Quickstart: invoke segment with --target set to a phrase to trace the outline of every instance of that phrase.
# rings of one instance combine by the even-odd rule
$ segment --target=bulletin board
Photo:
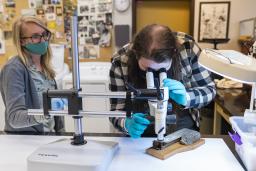
[[[53,19],[50,12],[54,12],[58,8],[62,11],[63,7],[62,0],[56,0],[52,3],[50,3],[54,1],[50,1],[49,5],[47,0],[47,4],[43,4],[45,0],[39,0],[41,1],[35,0],[2,0],[3,8],[3,13],[1,23],[2,21],[1,27],[2,25],[1,30],[3,31],[5,44],[5,53],[0,54],[0,66],[4,64],[9,58],[17,54],[16,49],[13,44],[12,39],[12,26],[15,21],[22,15],[34,15],[46,21],[47,23],[48,28],[53,32],[53,42],[59,43],[61,42],[65,42],[64,27],[64,23],[62,13],[60,17],[56,14]],[[40,11],[44,11],[41,14]],[[51,7],[51,9],[47,8]]]
[[[41,18],[47,22],[47,27],[52,31],[53,35],[53,43],[58,43],[65,44],[67,48],[65,50],[65,62],[71,66],[72,61],[70,52],[71,42],[70,38],[71,34],[66,32],[66,25],[68,22],[64,19],[69,18],[70,15],[65,8],[68,5],[64,3],[75,3],[79,8],[80,12],[86,12],[75,0],[0,0],[0,4],[2,4],[2,14],[0,5],[0,38],[1,40],[1,34],[4,39],[3,43],[5,48],[3,49],[5,52],[1,54],[1,47],[0,50],[0,67],[5,64],[8,59],[13,56],[17,54],[14,46],[12,42],[12,25],[16,19],[22,15],[34,15]],[[80,62],[93,61],[110,61],[112,54],[112,41],[109,41],[109,44],[103,44],[101,47],[97,42],[98,48],[98,53],[97,57],[91,58],[86,58],[84,57],[80,58]],[[102,3],[112,3],[112,0],[101,0]],[[110,40],[112,36],[112,30],[109,30]],[[97,10],[100,8],[98,5],[93,8]],[[79,19],[80,22],[82,17],[83,19],[84,14],[82,14]],[[107,19],[112,23],[112,17]],[[102,6],[103,10],[107,6]],[[81,40],[79,40],[79,45],[81,45]],[[97,38],[97,34],[94,35],[94,37]],[[112,13],[112,9],[108,10],[113,14]],[[97,0],[89,0],[92,2]],[[2,45],[0,40],[0,48]],[[91,7],[89,10],[93,10]],[[101,17],[106,17],[106,15],[104,16]],[[83,23],[79,23],[80,25]]]
[[[85,61],[95,60],[106,61],[104,60],[110,61],[112,53],[112,34],[113,30],[112,15],[112,0],[78,0],[76,5],[77,9],[78,21],[78,28],[79,56],[80,60]]]
[[[5,52],[0,54],[0,68],[8,59],[8,58],[16,54],[16,49],[13,44],[12,41],[12,31],[11,33],[12,27],[12,23],[20,16],[21,10],[28,7],[28,1],[24,1],[16,0],[14,4],[10,2],[7,6],[5,5],[7,1],[8,0],[1,0],[3,14],[1,14],[1,29],[4,39],[5,48]]]

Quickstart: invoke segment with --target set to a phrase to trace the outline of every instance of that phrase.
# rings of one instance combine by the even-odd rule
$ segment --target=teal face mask
[[[48,41],[44,41],[46,42],[34,43],[29,43],[24,46],[28,51],[34,54],[43,55],[47,52],[48,46]]]

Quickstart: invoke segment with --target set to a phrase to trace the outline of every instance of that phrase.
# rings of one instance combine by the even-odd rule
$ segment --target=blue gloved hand
[[[183,84],[180,82],[179,81],[167,78],[163,80],[164,86],[164,87],[168,87],[169,91],[169,97],[175,101],[176,103],[186,106],[187,102],[186,94],[186,90]]]
[[[129,135],[133,138],[140,138],[141,136],[141,135],[150,123],[150,121],[149,120],[145,118],[146,114],[140,113],[137,113],[133,114],[131,118],[126,118],[125,121],[125,127],[127,130]]]
[[[52,98],[51,101],[51,109],[54,110],[63,110],[64,109],[64,105],[67,105],[67,99],[61,98]]]

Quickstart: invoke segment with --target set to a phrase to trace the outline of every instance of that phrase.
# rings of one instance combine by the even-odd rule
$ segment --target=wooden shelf
[[[253,45],[254,41],[253,42],[251,38],[249,39],[250,38],[246,39],[239,39],[238,41],[241,49],[240,49],[242,53],[245,53],[243,54],[248,55],[250,47]]]

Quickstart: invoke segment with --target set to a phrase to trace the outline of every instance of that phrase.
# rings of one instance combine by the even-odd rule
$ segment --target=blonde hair
[[[18,55],[18,56],[24,64],[24,65],[28,67],[29,65],[29,60],[30,56],[27,55],[22,47],[21,43],[22,29],[23,24],[28,23],[34,23],[46,30],[50,32],[51,31],[47,28],[45,23],[41,20],[33,16],[22,16],[24,17],[20,17],[18,20],[17,19],[13,25],[13,42],[16,47]],[[46,77],[50,79],[54,79],[55,75],[55,73],[52,67],[51,63],[52,53],[50,48],[48,45],[47,53],[43,55],[42,54],[41,60],[42,70]]]

